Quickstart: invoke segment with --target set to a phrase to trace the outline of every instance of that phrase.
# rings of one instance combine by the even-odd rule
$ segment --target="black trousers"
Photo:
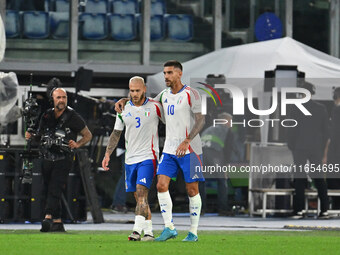
[[[42,170],[42,174],[44,183],[44,187],[46,194],[46,203],[45,214],[51,214],[53,219],[57,219],[61,218],[61,199],[62,193],[66,185],[69,172],[72,165],[72,160],[70,157],[61,160],[53,161],[43,160]]]
[[[296,150],[293,152],[294,164],[298,166],[306,164],[308,159],[311,164],[322,165],[322,153],[309,150]],[[303,210],[305,206],[305,195],[304,191],[307,186],[307,178],[300,175],[299,174],[299,178],[294,179],[295,192],[294,201],[294,211],[295,213]],[[321,203],[321,212],[326,212],[329,208],[329,199],[327,193],[327,185],[324,178],[312,178],[317,189],[319,198]]]
[[[213,176],[209,174],[203,174],[207,181],[208,179],[212,180],[217,181],[217,195],[218,203],[217,207],[219,212],[223,213],[229,211],[228,200],[228,182],[226,177],[222,173],[215,176],[217,178],[212,178]],[[224,156],[221,151],[216,150],[211,148],[207,148],[203,147],[203,165],[208,166],[213,166],[218,165],[222,167],[225,165]],[[207,201],[206,186],[206,182],[199,182],[199,190],[202,201],[202,210],[207,212]]]
[[[327,184],[329,189],[340,189],[340,179],[338,178],[328,178],[327,180]],[[339,210],[340,208],[340,198],[339,196],[336,196],[332,197],[332,209],[336,209]]]

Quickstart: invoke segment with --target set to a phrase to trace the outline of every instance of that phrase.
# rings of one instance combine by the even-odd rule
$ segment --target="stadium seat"
[[[116,14],[112,14],[109,16],[110,32],[111,38],[112,38],[116,40],[121,40],[123,41],[132,40],[136,38],[137,31],[136,33],[137,27],[135,15],[131,14],[124,15]]]
[[[83,39],[94,40],[101,40],[106,38],[108,33],[107,19],[107,15],[105,14],[81,13],[79,18],[80,26],[80,34]]]
[[[40,39],[47,38],[49,35],[49,15],[47,12],[27,11],[22,13],[22,19],[23,25],[22,32],[23,36],[27,38],[36,39]]]
[[[87,0],[85,7],[85,12],[90,13],[105,13],[109,12],[109,7],[108,0]]]
[[[6,37],[8,38],[12,38],[19,37],[20,35],[20,24],[19,13],[18,11],[6,10],[6,16],[5,25]]]
[[[179,15],[168,15],[167,18],[167,25],[168,37],[173,40],[178,41],[188,41],[192,39],[193,37],[193,26],[192,17],[189,15],[181,15],[177,14]]]
[[[112,7],[113,13],[118,14],[133,14],[138,13],[138,4],[137,0],[113,0],[112,5]]]
[[[152,0],[151,3],[151,15],[164,15],[166,12],[166,8],[164,0]]]
[[[69,0],[54,0],[55,2],[55,11],[58,12],[69,12],[69,4],[70,6]]]
[[[49,13],[50,19],[50,30],[51,34],[54,39],[67,39],[69,36],[69,13],[67,12],[51,12]]]
[[[160,40],[164,38],[165,34],[165,24],[163,15],[152,15],[150,19],[150,39],[153,40]]]
[[[166,27],[165,19],[163,15],[154,15],[150,17],[150,38],[152,41],[164,39],[165,35]],[[138,24],[137,27],[138,27],[140,36],[142,36],[142,23],[141,16],[140,14],[136,14],[137,24]]]

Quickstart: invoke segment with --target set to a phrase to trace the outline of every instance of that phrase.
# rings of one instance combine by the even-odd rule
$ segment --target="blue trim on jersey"
[[[145,102],[141,105],[145,105],[149,100],[150,99],[146,97]]]
[[[136,190],[136,185],[139,184],[144,186],[150,189],[155,172],[155,168],[157,163],[157,161],[149,159],[135,164],[125,164],[125,176],[126,192],[135,192]]]
[[[180,89],[181,90],[176,93],[177,94],[183,91],[187,86],[188,85],[185,85]],[[173,94],[171,90],[170,89],[170,93]]]
[[[175,155],[170,154],[166,153],[163,153],[159,162],[157,170],[157,175],[165,175],[171,178],[177,177],[178,170],[181,169],[186,183],[190,183],[198,181],[203,181],[205,180],[203,176],[202,169],[202,155],[198,155],[194,153],[187,154],[183,157],[180,158]]]
[[[149,100],[150,99],[146,97],[146,98],[143,104],[141,105],[145,105]],[[132,101],[131,99],[129,102],[132,106],[135,106]]]

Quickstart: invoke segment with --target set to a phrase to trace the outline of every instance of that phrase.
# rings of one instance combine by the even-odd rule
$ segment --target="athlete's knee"
[[[157,191],[160,192],[164,192],[168,191],[168,183],[167,183],[163,181],[158,181],[157,186]]]
[[[191,197],[195,196],[199,193],[198,190],[192,189],[188,189],[187,192],[189,197]]]
[[[163,175],[158,175],[157,186],[157,191],[160,192],[164,192],[168,191],[170,180],[171,179],[167,176]]]
[[[186,190],[187,188],[187,193],[189,197],[192,197],[198,194],[199,193],[198,186],[194,185],[187,185]]]

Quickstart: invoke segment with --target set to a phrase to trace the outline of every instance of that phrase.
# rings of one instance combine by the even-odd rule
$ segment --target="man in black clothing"
[[[73,155],[72,150],[81,147],[91,140],[92,135],[81,116],[71,108],[67,106],[67,92],[62,88],[57,88],[52,90],[50,95],[53,100],[54,108],[48,110],[42,115],[37,133],[34,135],[26,131],[25,137],[27,140],[33,137],[36,141],[40,139],[41,151],[43,156],[42,173],[44,183],[47,193],[45,213],[45,218],[42,222],[41,232],[61,232],[65,231],[61,220],[61,199],[62,193],[67,181],[67,177],[72,164]],[[76,143],[78,132],[83,137]]]
[[[333,165],[334,170],[336,166],[339,167],[340,163],[340,87],[336,87],[333,93],[333,98],[335,106],[332,111],[331,117],[331,121],[330,138],[327,143],[327,146],[325,150],[324,158],[323,162],[324,164]],[[333,176],[328,176],[327,180],[327,184],[329,189],[340,189],[340,178],[336,178],[333,174]],[[332,209],[340,209],[340,197],[337,196],[332,198]],[[338,174],[340,173],[335,173]]]
[[[298,173],[301,165],[304,170],[304,165],[309,161],[310,164],[315,164],[315,167],[321,166],[322,162],[323,154],[328,137],[328,114],[325,106],[314,101],[311,100],[303,105],[312,114],[309,116],[304,115],[299,109],[293,109],[291,116],[291,119],[295,119],[299,124],[293,128],[288,128],[288,148],[292,151],[295,165]],[[296,218],[300,218],[303,217],[303,213],[305,202],[305,189],[307,186],[307,179],[304,172],[302,176],[297,173],[294,177],[295,194],[294,199],[294,213]],[[321,211],[319,216],[324,218],[328,216],[327,209],[328,211],[329,203],[327,193],[327,186],[323,177],[317,175],[317,178],[312,178],[316,176],[311,176],[318,191],[318,196],[321,202]],[[312,95],[315,94],[315,87],[310,83],[305,82],[303,87],[311,92]]]
[[[228,122],[222,125],[211,126],[204,130],[201,135],[203,154],[203,161],[204,165],[209,166],[215,166],[217,165],[221,167],[225,166],[230,163],[231,155],[233,150],[234,138],[231,127],[232,116],[225,112],[218,114],[218,119],[227,120]],[[210,178],[217,181],[218,214],[222,216],[228,216],[231,214],[230,209],[228,205],[228,195],[227,176],[223,173],[219,173],[218,175],[213,177],[212,175],[208,174],[204,175],[206,179]],[[207,197],[205,185],[205,182],[200,182],[199,186],[202,199],[202,205],[203,211],[207,211]]]

